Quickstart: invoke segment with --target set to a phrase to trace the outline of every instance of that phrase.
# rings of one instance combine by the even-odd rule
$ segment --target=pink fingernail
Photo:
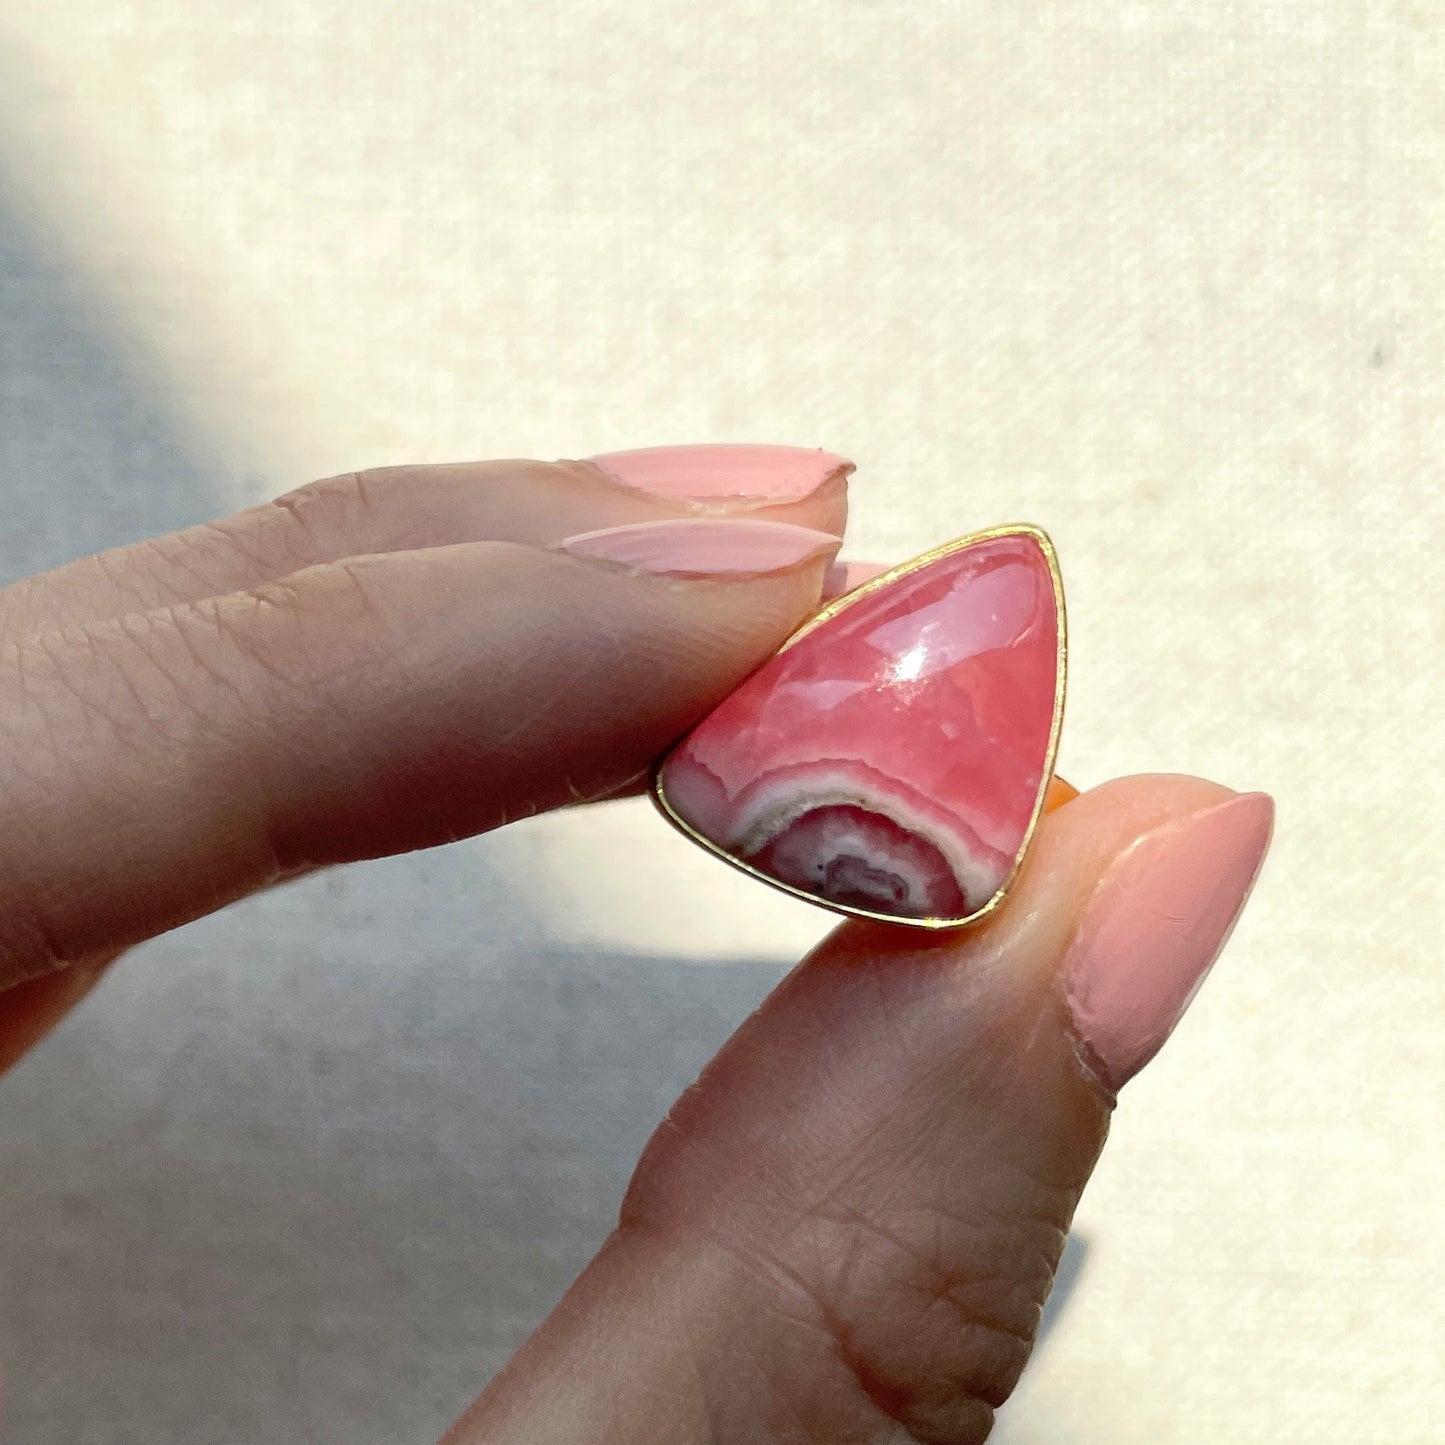
[[[1270,842],[1275,804],[1265,793],[1238,796],[1143,835],[1114,862],[1088,904],[1065,962],[1066,999],[1086,1062],[1108,1087],[1118,1090],[1154,1057],[1178,1024],[1224,946],[1252,890]]]
[[[846,458],[820,450],[756,444],[716,444],[650,448],[612,453],[590,458],[589,462],[617,483],[667,498],[693,501],[760,500],[771,502],[795,500],[809,496],[830,480],[844,480],[855,468]]]
[[[827,602],[854,589],[889,569],[887,565],[866,562],[838,560],[831,564],[825,575],[821,600]]]
[[[564,540],[560,546],[571,554],[617,563],[635,571],[677,577],[698,577],[770,573],[791,569],[810,560],[832,556],[842,543],[836,535],[790,524],[749,519],[679,519],[620,526],[575,535]]]

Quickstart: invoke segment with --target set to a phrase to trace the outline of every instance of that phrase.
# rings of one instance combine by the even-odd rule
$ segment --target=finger
[[[814,608],[837,537],[769,521],[660,522],[568,542],[591,556],[486,542],[349,559],[246,592],[7,645],[0,656],[0,981],[8,985],[101,950],[121,947],[215,908],[292,870],[437,844],[620,786],[739,683]]]
[[[825,577],[822,601],[831,601],[860,586],[865,582],[890,569],[884,564],[844,559],[839,559],[829,568]]]
[[[0,992],[0,1075],[6,1072],[60,1024],[91,992],[119,954],[111,953],[72,966]],[[1044,813],[1052,812],[1079,795],[1077,789],[1057,776],[1052,780],[1045,800]],[[608,799],[639,795],[647,789],[644,777],[605,794]]]
[[[75,1008],[85,1001],[122,955],[125,950],[109,950],[93,957],[79,960],[61,969],[7,988],[0,988],[0,1075],[4,1074],[55,1030]],[[280,877],[267,888],[280,887],[319,870],[299,868]]]
[[[762,1005],[670,1113],[646,1150],[623,1205],[620,1226],[562,1303],[448,1437],[446,1445],[659,1442],[720,1445],[782,1439],[963,1445],[982,1440],[1025,1363],[1076,1203],[1104,1141],[1115,1090],[1162,1043],[1227,934],[1260,864],[1272,816],[1269,799],[1182,777],[1138,777],[1100,787],[1048,816],[1010,904],[979,928],[926,940],[896,926],[845,924]]]
[[[0,1074],[4,1074],[61,1022],[94,988],[119,953],[108,953],[32,980],[0,993]]]
[[[227,518],[83,559],[0,590],[0,636],[16,636],[177,605],[261,585],[305,568],[352,556],[484,540],[553,546],[567,536],[606,527],[688,516],[749,515],[841,534],[846,520],[846,481],[853,465],[840,456],[805,448],[722,445],[660,448],[568,462],[506,461],[381,468],[329,478]]]

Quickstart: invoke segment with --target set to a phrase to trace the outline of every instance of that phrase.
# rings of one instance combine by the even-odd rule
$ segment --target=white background
[[[852,555],[891,562],[971,528],[1025,518],[1053,532],[1071,600],[1071,693],[1060,770],[1082,786],[1123,770],[1193,770],[1278,796],[1278,843],[1249,915],[1174,1043],[1123,1098],[1110,1148],[1079,1215],[1078,1279],[998,1438],[1065,1445],[1432,1439],[1444,1406],[1439,1293],[1445,1026],[1441,963],[1442,459],[1445,455],[1445,24],[1429,0],[1289,0],[745,4],[730,0],[400,4],[374,0],[10,0],[0,12],[0,575],[229,511],[311,477],[378,462],[586,452],[675,441],[768,440],[830,447],[857,459]],[[605,1232],[634,1154],[677,1090],[826,923],[707,860],[635,803],[308,882],[150,945],[0,1091],[0,1337],[8,1440],[43,1445],[422,1441],[443,1427],[542,1315]]]

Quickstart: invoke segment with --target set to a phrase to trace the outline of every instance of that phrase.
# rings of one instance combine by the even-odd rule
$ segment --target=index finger
[[[815,606],[839,538],[829,533],[756,519],[657,522],[587,534],[587,555],[501,543],[474,543],[345,559],[248,591],[0,646],[0,988],[109,948],[120,948],[211,911],[296,869],[429,847],[621,787],[761,663]]]
[[[480,540],[553,547],[568,535],[619,525],[724,513],[792,523],[841,535],[846,521],[849,461],[832,453],[800,447],[720,444],[654,448],[562,462],[511,460],[376,468],[324,479],[228,517],[82,559],[0,589],[0,634],[13,637],[201,600],[258,586],[306,568],[350,557]]]

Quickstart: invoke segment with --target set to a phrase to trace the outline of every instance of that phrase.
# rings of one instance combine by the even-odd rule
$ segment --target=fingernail
[[[702,502],[757,501],[773,503],[808,497],[830,480],[843,481],[855,468],[846,458],[820,450],[794,447],[750,444],[718,444],[650,448],[604,454],[587,460],[617,483],[669,499]]]
[[[574,535],[563,540],[562,549],[574,555],[605,560],[638,572],[677,577],[699,577],[771,573],[787,570],[814,559],[832,556],[842,542],[833,534],[789,524],[750,519],[676,519],[621,526]]]
[[[887,570],[887,565],[866,562],[839,560],[830,565],[825,575],[822,593],[822,601],[826,602],[853,590]]]
[[[1069,948],[1064,967],[1066,998],[1085,1062],[1107,1087],[1118,1090],[1153,1058],[1182,1018],[1230,935],[1257,878],[1271,838],[1275,805],[1267,793],[1243,794],[1145,834],[1114,861],[1092,897]]]

